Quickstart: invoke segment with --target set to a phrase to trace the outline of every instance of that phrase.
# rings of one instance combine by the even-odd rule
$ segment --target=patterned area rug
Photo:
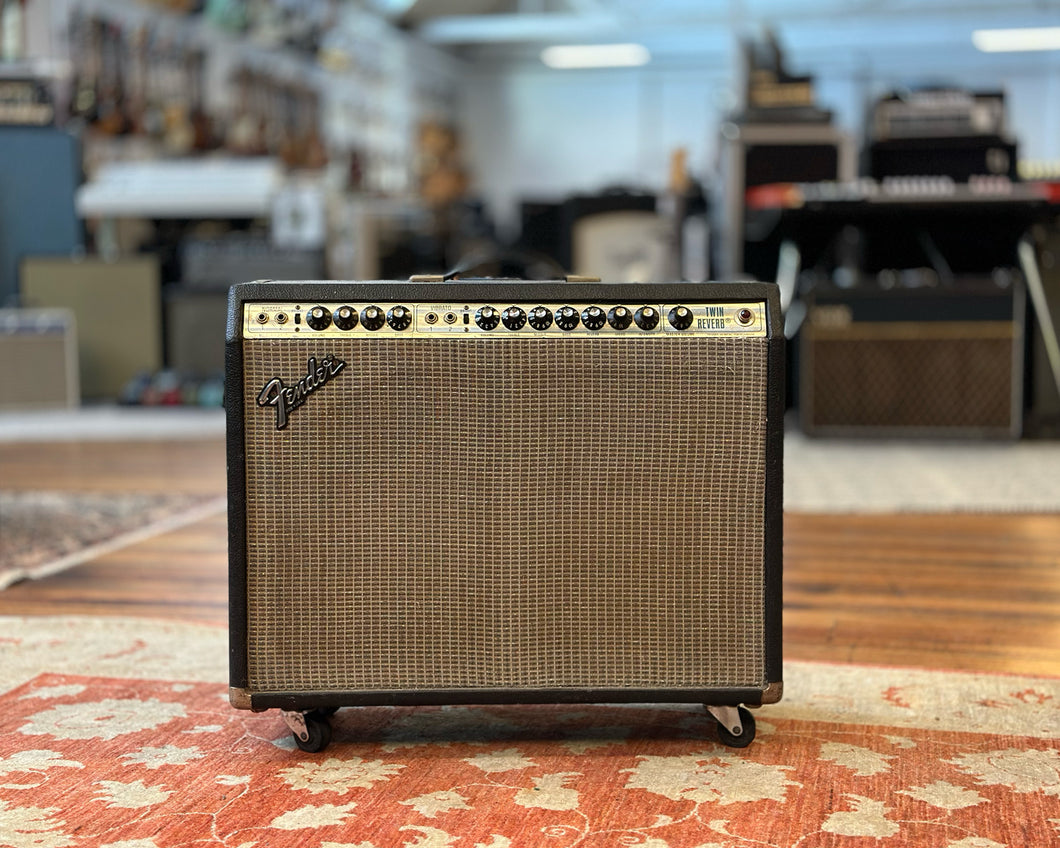
[[[619,848],[719,848],[723,846],[993,848],[1060,844],[1060,680],[789,662],[786,701],[759,712],[757,741],[736,752],[714,743],[712,722],[698,708],[659,706],[367,708],[339,712],[333,745],[320,755],[301,754],[275,714],[254,715],[229,709],[223,682],[227,639],[220,629],[118,619],[0,619],[0,845],[16,848],[219,846],[303,846],[307,848]]]
[[[0,590],[22,579],[43,577],[144,538],[173,529],[219,512],[225,508],[225,499],[181,495],[0,491]]]

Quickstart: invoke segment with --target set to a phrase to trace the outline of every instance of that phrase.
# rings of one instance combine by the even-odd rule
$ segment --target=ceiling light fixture
[[[647,64],[651,58],[650,52],[644,46],[633,43],[619,44],[571,45],[550,46],[542,51],[541,60],[548,66],[555,69],[572,69],[618,67],[635,67]]]
[[[1055,50],[1060,50],[1060,27],[1043,27],[1041,28],[1026,28],[979,30],[973,32],[972,40],[975,47],[984,52],[1013,52]]]

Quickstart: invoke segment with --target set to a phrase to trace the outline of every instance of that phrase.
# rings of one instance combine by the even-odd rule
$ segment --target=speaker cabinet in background
[[[65,408],[77,406],[80,402],[77,342],[74,316],[69,310],[57,309],[0,309],[0,361],[4,366],[0,371],[0,411]]]
[[[576,220],[571,227],[572,254],[574,273],[584,273],[584,269],[598,269],[596,273],[603,279],[611,281],[628,279],[659,280],[665,274],[669,246],[667,240],[669,232],[665,219],[654,211],[638,210],[625,210],[589,215]]]
[[[1021,281],[1002,289],[988,281],[945,289],[862,289],[817,291],[808,298],[808,319],[801,329],[799,391],[800,415],[804,431],[815,436],[890,435],[945,437],[1019,437],[1022,428],[1025,295]]]
[[[762,284],[639,285],[495,280],[489,282],[253,283],[234,287],[230,300],[227,361],[230,490],[232,701],[239,708],[282,708],[301,746],[318,751],[329,733],[319,711],[340,706],[379,704],[664,701],[704,703],[719,719],[722,739],[738,746],[754,737],[753,718],[738,704],[759,705],[780,699],[783,344],[775,286]]]
[[[773,279],[777,271],[780,243],[771,214],[748,210],[746,200],[748,188],[782,182],[840,182],[855,179],[856,161],[852,139],[829,123],[725,123],[719,142],[720,178],[716,187],[717,199],[712,205],[712,223],[715,273],[727,277],[752,275],[759,279]],[[761,218],[769,218],[763,226]]]
[[[162,367],[162,311],[158,261],[155,257],[137,256],[111,262],[92,258],[74,259],[30,256],[22,264],[21,295],[24,306],[45,308],[66,307],[76,315],[82,397],[90,399],[113,399],[119,397],[128,382],[140,373],[154,373]]]
[[[890,177],[946,176],[962,184],[977,176],[999,176],[1019,181],[1017,144],[999,136],[983,135],[951,137],[896,138],[868,143],[864,152],[864,173],[877,181]]]
[[[224,367],[224,333],[227,311],[227,299],[224,293],[190,291],[180,288],[173,288],[166,292],[165,300],[166,320],[166,362],[168,367],[186,375],[208,377],[220,374]]]

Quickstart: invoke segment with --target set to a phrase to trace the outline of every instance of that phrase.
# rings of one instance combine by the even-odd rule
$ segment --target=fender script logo
[[[276,412],[276,430],[283,430],[287,425],[290,412],[304,404],[309,396],[341,372],[346,365],[344,361],[336,359],[330,354],[326,354],[318,364],[315,357],[309,357],[307,365],[307,373],[293,386],[288,386],[279,378],[274,378],[267,382],[257,397],[257,404],[262,407],[273,406]]]

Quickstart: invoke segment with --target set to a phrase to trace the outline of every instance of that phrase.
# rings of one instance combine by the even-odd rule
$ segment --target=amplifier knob
[[[306,317],[306,323],[311,329],[319,331],[327,329],[330,325],[332,320],[332,316],[329,310],[320,306],[316,306],[309,310]]]
[[[500,322],[500,313],[495,308],[488,306],[483,306],[475,313],[475,321],[478,327],[484,330],[489,331],[495,329]]]
[[[365,329],[372,330],[379,330],[386,322],[386,317],[382,309],[375,306],[368,306],[362,311],[361,322]]]
[[[633,320],[633,313],[628,308],[621,306],[615,306],[608,313],[608,321],[612,328],[619,331],[627,329],[631,324]]]
[[[674,329],[681,330],[686,330],[692,325],[693,319],[693,313],[689,308],[682,306],[676,306],[670,310],[667,317],[670,324]]]
[[[634,319],[638,327],[643,330],[647,331],[655,329],[658,325],[659,321],[659,311],[650,306],[643,306],[634,312]]]
[[[590,330],[600,330],[606,324],[607,318],[606,313],[600,307],[594,306],[590,306],[583,311],[581,318],[585,327]]]
[[[570,331],[576,328],[579,323],[579,315],[577,310],[569,306],[565,306],[557,310],[555,318],[557,326],[562,330],[566,331]]]
[[[552,315],[551,311],[541,305],[531,310],[529,316],[529,322],[532,328],[536,330],[541,331],[548,329],[552,323]]]
[[[411,325],[413,317],[411,310],[406,307],[400,306],[394,306],[388,312],[386,318],[387,323],[394,331],[402,331],[406,329]]]
[[[343,306],[334,311],[333,317],[333,322],[335,326],[342,330],[349,330],[355,328],[358,322],[357,311],[348,306]]]
[[[501,312],[501,319],[504,325],[508,330],[515,331],[520,329],[526,324],[527,318],[526,314],[520,307],[510,306]]]

